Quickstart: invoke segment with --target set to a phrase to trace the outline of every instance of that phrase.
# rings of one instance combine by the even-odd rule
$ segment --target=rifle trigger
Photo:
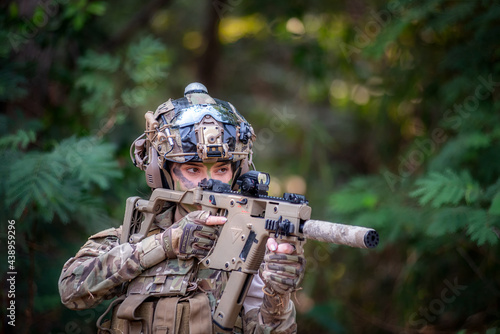
[[[246,205],[248,201],[247,198],[244,198],[239,201],[236,202],[239,204]]]
[[[212,205],[216,205],[216,200],[214,195],[210,195],[209,198],[209,200]]]

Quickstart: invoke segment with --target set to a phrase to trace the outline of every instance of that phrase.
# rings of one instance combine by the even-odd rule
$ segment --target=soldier
[[[94,307],[106,299],[117,297],[97,322],[99,333],[215,333],[223,331],[212,323],[211,318],[229,276],[227,272],[201,268],[197,265],[214,244],[218,235],[217,225],[225,224],[226,217],[213,216],[197,207],[171,203],[156,216],[154,225],[146,238],[137,243],[122,242],[131,233],[120,228],[111,228],[91,236],[79,252],[64,265],[59,282],[59,290],[63,304],[74,310]],[[148,185],[153,189],[162,187],[177,190],[186,190],[197,186],[202,179],[216,179],[236,187],[236,179],[252,167],[252,146],[255,136],[253,129],[230,103],[210,97],[203,84],[193,83],[186,87],[183,98],[168,101],[159,106],[155,113],[146,113],[146,132],[133,143],[134,152],[132,158],[135,165],[145,172]],[[297,329],[295,318],[295,308],[290,296],[298,287],[303,275],[305,263],[303,255],[297,253],[293,244],[279,243],[270,237],[267,244],[268,250],[259,274],[255,275],[232,333],[295,333]]]

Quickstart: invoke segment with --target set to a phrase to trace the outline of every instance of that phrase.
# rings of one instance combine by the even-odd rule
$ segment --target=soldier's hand
[[[219,234],[218,225],[224,224],[227,220],[227,218],[219,216],[211,216],[208,211],[195,211],[188,214],[171,227],[170,236],[171,245],[173,250],[179,258],[188,259],[193,257],[202,258],[208,255],[208,253],[215,242]]]
[[[275,239],[269,237],[267,244],[268,251],[264,258],[264,269],[262,273],[262,276],[266,284],[277,293],[284,294],[294,291],[298,288],[304,274],[306,260],[302,254],[298,254],[293,244],[285,243],[278,244]]]

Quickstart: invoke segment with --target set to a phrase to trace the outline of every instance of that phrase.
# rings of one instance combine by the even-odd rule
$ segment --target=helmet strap
[[[239,177],[241,174],[241,160],[239,160],[231,164],[234,171],[233,173],[233,177],[231,187],[232,190],[237,190],[237,184],[236,182]]]
[[[170,163],[166,160],[165,159],[164,165],[162,169],[162,174],[161,172],[162,178],[163,188],[168,189],[174,189],[174,186],[172,177],[170,173]]]

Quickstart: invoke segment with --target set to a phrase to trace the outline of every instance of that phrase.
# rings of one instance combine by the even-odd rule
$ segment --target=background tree
[[[203,81],[211,95],[233,102],[252,124],[259,137],[254,149],[257,168],[271,173],[273,195],[288,191],[307,194],[315,218],[374,227],[380,232],[382,243],[375,252],[310,242],[307,246],[308,269],[303,290],[297,294],[300,333],[475,333],[496,333],[500,327],[498,261],[500,226],[500,74],[499,59],[500,7],[498,1],[401,0],[332,2],[212,0],[204,2],[154,0],[143,3],[132,1],[61,1],[24,0],[2,2],[0,14],[0,144],[2,156],[0,190],[2,209],[0,244],[6,250],[7,220],[16,220],[16,333],[93,333],[95,320],[105,307],[77,312],[66,310],[60,303],[56,284],[63,263],[76,252],[90,234],[121,223],[126,197],[150,195],[141,172],[129,163],[129,145],[143,130],[143,114],[171,97],[180,97],[188,82]],[[0,298],[6,304],[8,262],[2,261]],[[11,329],[3,318],[1,332]]]

